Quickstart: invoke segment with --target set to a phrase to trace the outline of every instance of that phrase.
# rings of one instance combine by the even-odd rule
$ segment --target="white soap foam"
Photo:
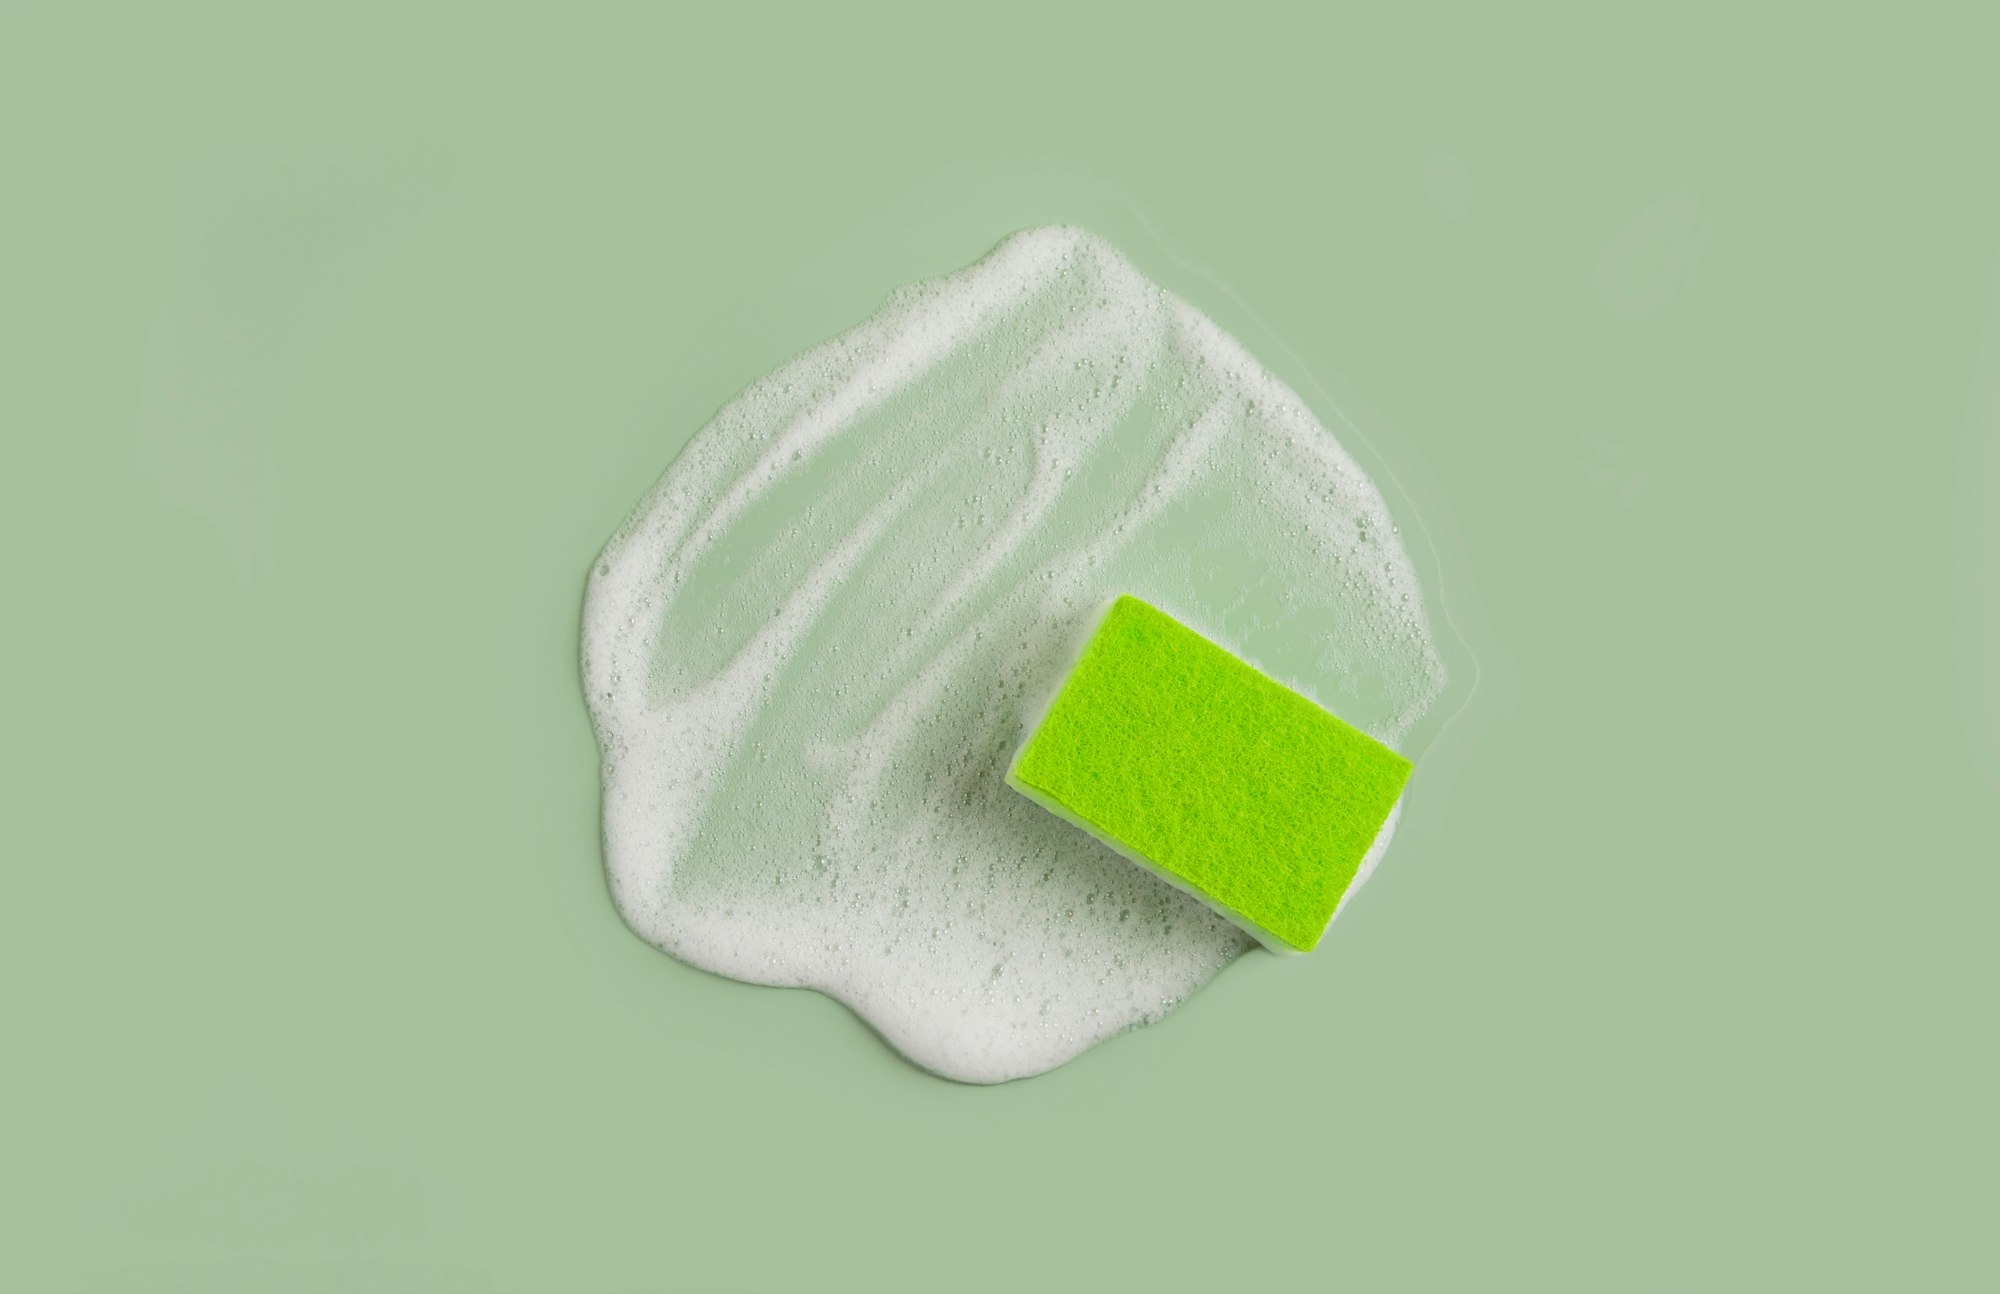
[[[1105,242],[1071,229],[1041,228],[1014,235],[968,270],[898,292],[875,316],[751,386],[698,433],[606,549],[589,582],[583,676],[603,755],[606,861],[617,908],[640,936],[696,966],[751,982],[816,988],[846,1003],[911,1060],[947,1077],[984,1083],[1044,1072],[1117,1032],[1164,1015],[1253,942],[1219,916],[1006,787],[1002,776],[1027,720],[1063,673],[1078,634],[1116,592],[1156,604],[1393,745],[1441,694],[1445,676],[1413,570],[1378,491],[1301,401],[1204,315],[1152,284]]]

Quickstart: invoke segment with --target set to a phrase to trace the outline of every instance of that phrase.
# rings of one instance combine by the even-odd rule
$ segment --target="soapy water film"
[[[746,389],[691,441],[592,568],[584,622],[584,681],[604,760],[604,834],[613,898],[633,931],[686,962],[745,981],[816,988],[844,1002],[915,1063],[951,1078],[981,1083],[1040,1073],[1128,1027],[1158,1019],[1254,943],[1233,925],[1006,787],[1003,769],[1096,613],[1120,591],[1152,602],[1395,746],[1443,691],[1444,672],[1412,566],[1377,489],[1299,399],[1202,314],[1152,284],[1105,242],[1071,229],[1041,228],[1014,235],[969,269],[897,292],[874,316]]]

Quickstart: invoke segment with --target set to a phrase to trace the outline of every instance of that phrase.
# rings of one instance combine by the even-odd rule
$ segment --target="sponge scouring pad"
[[[1309,951],[1317,944],[1400,796],[1412,770],[1409,760],[1144,602],[1123,595],[1113,602],[1005,777],[1015,789],[1209,904],[1278,951]]]

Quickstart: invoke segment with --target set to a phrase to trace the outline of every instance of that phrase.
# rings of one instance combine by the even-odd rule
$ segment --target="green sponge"
[[[1142,601],[1123,595],[1111,605],[1035,730],[1028,736],[1005,776],[1012,787],[1214,907],[1276,950],[1309,951],[1317,944],[1402,792],[1412,769],[1407,759]]]

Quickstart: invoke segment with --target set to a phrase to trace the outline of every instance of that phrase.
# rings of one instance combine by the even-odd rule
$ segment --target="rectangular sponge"
[[[1018,752],[1006,776],[1012,787],[1214,907],[1276,950],[1309,951],[1317,944],[1410,777],[1410,761],[1141,600],[1123,595],[1112,604],[1042,719]]]

